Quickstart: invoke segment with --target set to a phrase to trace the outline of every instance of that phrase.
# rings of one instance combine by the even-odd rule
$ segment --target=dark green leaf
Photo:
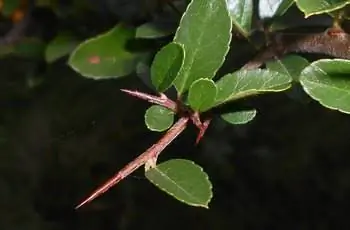
[[[148,180],[149,180],[155,185],[162,190],[166,192],[175,198],[189,205],[202,207],[207,208],[210,201],[212,197],[212,186],[208,178],[208,175],[204,172],[203,172],[202,168],[191,161],[182,159],[175,159],[164,162],[158,165],[154,168],[147,170],[145,174]]]
[[[187,90],[196,79],[203,78],[213,78],[217,71],[221,66],[228,51],[231,38],[231,19],[226,4],[226,0],[193,0],[189,5],[186,11],[183,15],[178,29],[175,36],[174,41],[184,45],[185,55],[184,65],[175,81],[175,86],[179,94],[181,94]]]
[[[42,59],[44,54],[45,47],[45,43],[39,39],[32,37],[34,38],[27,38],[23,39],[17,44],[15,44],[12,54],[18,56],[28,58],[38,59]]]
[[[68,35],[59,35],[51,41],[47,46],[45,52],[45,58],[48,63],[51,63],[71,53],[78,44],[77,38],[76,40],[75,37]]]
[[[174,118],[174,112],[164,107],[158,105],[154,105],[147,109],[147,110],[145,114],[145,121],[146,125],[149,130],[154,131],[161,132],[166,130],[173,124]]]
[[[300,81],[306,93],[307,93],[314,99],[320,102],[324,106],[331,109],[335,109],[345,113],[350,113],[350,60],[336,59],[322,59],[311,64],[303,70],[301,74]]]
[[[253,70],[241,70],[231,74],[228,74],[221,78],[217,83],[217,90],[218,90],[216,102],[217,105],[230,101],[235,100],[249,96],[258,94],[266,92],[277,92],[282,91],[288,89],[291,85],[292,78],[287,75],[275,71],[259,69],[255,69]]]
[[[188,102],[192,109],[196,111],[203,112],[209,109],[214,105],[217,92],[216,86],[214,82],[210,79],[206,79],[202,78],[203,79],[199,79],[192,84],[189,90],[188,98]]]
[[[295,81],[299,82],[299,77],[301,72],[305,67],[309,65],[309,64],[308,60],[300,56],[296,55],[289,55],[285,57],[284,58],[272,61],[270,61],[266,63],[266,67],[270,70],[282,73],[287,75]]]
[[[170,87],[177,76],[183,64],[184,60],[184,50],[181,44],[174,43],[170,43],[161,49],[156,55],[152,64],[151,69],[151,77],[152,83],[156,88],[158,92],[162,92],[166,90]]]

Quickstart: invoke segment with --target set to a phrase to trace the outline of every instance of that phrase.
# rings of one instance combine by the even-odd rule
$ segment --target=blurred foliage
[[[147,104],[125,96],[118,88],[137,88],[147,92],[146,86],[135,76],[114,81],[95,81],[82,78],[67,66],[65,56],[52,63],[45,62],[45,48],[61,34],[68,34],[78,40],[83,40],[106,31],[122,20],[137,25],[164,17],[162,0],[135,0],[39,0],[35,2],[29,1],[20,8],[25,16],[28,9],[32,16],[24,36],[15,37],[16,43],[0,41],[0,54],[6,54],[0,60],[0,228],[5,230],[40,229],[105,229],[264,229],[348,229],[350,183],[349,150],[350,121],[348,116],[322,107],[315,102],[291,100],[290,94],[268,95],[251,101],[261,114],[249,125],[233,127],[219,121],[208,132],[199,146],[194,146],[195,129],[175,141],[161,159],[186,157],[199,163],[211,177],[215,195],[208,211],[187,206],[160,192],[145,179],[142,172],[136,173],[107,194],[77,212],[74,207],[80,199],[159,138],[159,134],[147,132],[142,115],[147,108]],[[4,38],[18,22],[9,16],[1,15],[0,33]],[[248,59],[233,51],[224,70],[236,68]],[[247,44],[242,42],[241,50],[252,50]],[[175,13],[170,21],[178,21]],[[298,92],[306,99],[305,94]]]

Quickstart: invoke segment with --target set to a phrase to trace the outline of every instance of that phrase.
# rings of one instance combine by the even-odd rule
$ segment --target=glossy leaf
[[[253,0],[227,0],[227,5],[230,15],[235,26],[240,32],[240,33],[246,37],[250,34],[253,12]]]
[[[350,0],[295,0],[298,7],[303,13],[304,11],[305,16],[308,17],[312,15],[321,14],[333,11],[344,7],[348,4],[350,4]]]
[[[203,172],[202,168],[191,161],[182,159],[175,159],[164,162],[158,165],[154,168],[147,170],[145,174],[148,180],[150,181],[159,188],[175,198],[189,205],[202,207],[207,208],[210,201],[212,197],[212,186],[208,178],[208,175],[204,172]]]
[[[221,66],[228,51],[231,38],[231,19],[226,4],[226,0],[193,0],[189,5],[186,11],[183,15],[178,29],[175,36],[174,41],[184,45],[185,55],[184,65],[174,83],[179,95],[187,90],[196,79],[203,78],[213,78],[217,71]]]
[[[336,59],[322,59],[311,64],[303,70],[301,74],[300,81],[306,93],[310,95],[314,99],[320,102],[324,106],[328,108],[338,110],[345,113],[350,113],[350,60]]]
[[[97,79],[116,78],[130,74],[135,68],[137,61],[140,56],[140,54],[133,53],[127,50],[126,45],[128,41],[134,37],[135,33],[135,29],[127,27],[121,24],[119,24],[108,32],[88,40],[80,44],[71,55],[69,59],[69,65],[76,71],[88,78]]]
[[[59,35],[50,42],[48,44],[45,51],[45,58],[48,63],[51,63],[71,53],[75,48],[78,44],[78,41],[73,36],[67,35]]]
[[[267,62],[266,65],[267,69],[281,73],[287,75],[295,81],[299,81],[299,77],[301,72],[305,67],[309,65],[309,64],[308,60],[300,56],[296,55],[288,55],[281,59],[276,60]]]
[[[152,64],[151,69],[151,77],[152,83],[156,88],[158,92],[162,92],[166,90],[170,87],[177,76],[184,62],[184,50],[181,44],[174,43],[170,43],[162,48],[156,55]]]
[[[161,132],[166,130],[173,124],[174,120],[174,112],[164,107],[158,105],[154,105],[152,106],[146,110],[145,117],[145,121],[146,125],[149,130],[154,131]]]
[[[217,83],[217,90],[218,90],[216,102],[217,105],[224,103],[228,101],[235,100],[246,97],[266,92],[277,92],[282,91],[288,89],[291,85],[292,78],[287,75],[274,71],[259,69],[255,69],[253,70],[241,70],[231,74],[228,74],[221,78]]]
[[[221,115],[221,118],[231,124],[237,125],[240,124],[245,124],[253,120],[257,113],[255,109],[251,109],[253,110],[238,111],[224,114]]]
[[[188,98],[188,102],[192,109],[196,111],[203,112],[209,109],[214,105],[217,92],[216,86],[214,82],[210,79],[205,79],[201,78],[203,79],[199,79],[192,84],[189,90]]]
[[[265,18],[272,18],[276,16],[280,16],[283,15],[294,2],[294,0],[259,0],[259,14],[260,18],[264,19]]]

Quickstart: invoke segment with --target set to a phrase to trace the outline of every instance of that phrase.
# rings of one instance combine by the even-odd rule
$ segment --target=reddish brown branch
[[[147,161],[156,159],[161,152],[186,128],[189,118],[187,117],[182,117],[175,123],[159,141],[144,152],[131,162],[128,164],[105,183],[97,189],[87,198],[78,205],[76,206],[76,210],[77,209],[95,199],[99,196],[104,193],[123,179],[140,167],[146,163]]]
[[[350,34],[343,30],[339,28],[330,28],[325,31],[320,33],[308,34],[293,34],[295,35],[288,34],[284,35],[283,33],[277,35],[276,40],[273,44],[264,49],[254,58],[242,67],[244,69],[253,69],[258,68],[271,59],[278,58],[289,53],[295,52],[300,53],[315,53],[329,55],[337,58],[350,59]]]

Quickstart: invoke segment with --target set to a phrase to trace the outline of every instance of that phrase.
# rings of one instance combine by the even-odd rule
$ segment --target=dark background
[[[9,230],[117,229],[123,230],[140,229],[330,229],[348,229],[350,192],[350,157],[349,153],[350,119],[348,115],[327,109],[310,99],[300,91],[266,95],[253,99],[258,111],[257,118],[247,125],[232,126],[215,119],[199,146],[195,146],[196,129],[192,126],[170,146],[160,157],[160,161],[172,158],[184,158],[193,160],[204,168],[213,183],[214,197],[208,210],[187,206],[159,190],[145,179],[142,170],[137,171],[101,197],[78,210],[73,208],[94,189],[127,163],[154,143],[162,135],[148,131],[144,124],[143,115],[148,103],[131,98],[119,91],[120,88],[147,89],[140,79],[133,75],[118,80],[96,81],[83,78],[68,67],[64,59],[49,65],[39,59],[8,56],[0,58],[0,229]],[[146,3],[140,0],[118,1],[59,1],[58,7],[69,14],[57,17],[50,8],[35,8],[35,20],[29,32],[48,42],[60,29],[69,29],[86,38],[103,32],[122,19],[136,24],[147,20],[149,16],[140,5]],[[243,60],[233,56],[227,65]],[[8,25],[9,21],[3,20],[1,25]]]

